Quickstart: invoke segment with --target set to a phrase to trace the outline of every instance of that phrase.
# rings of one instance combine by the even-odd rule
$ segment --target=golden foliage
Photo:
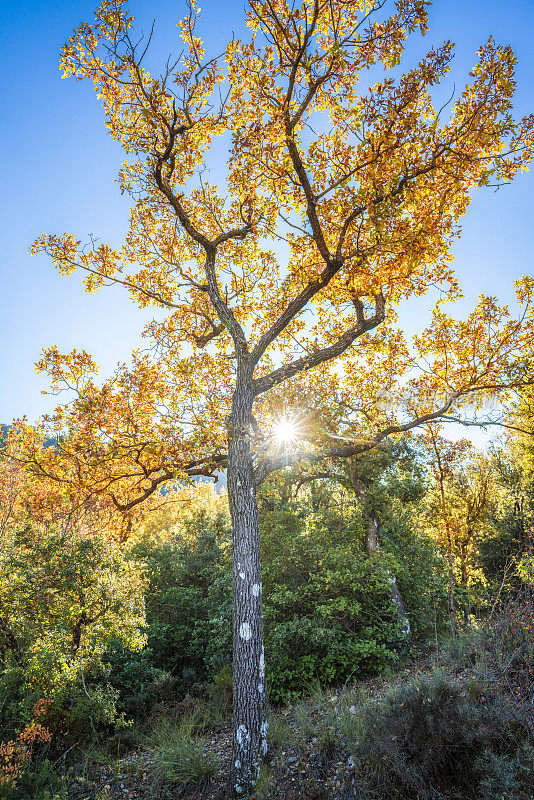
[[[431,49],[419,64],[402,74],[397,68],[408,36],[428,29],[425,0],[397,0],[388,16],[386,3],[331,0],[250,0],[247,13],[248,35],[230,40],[222,56],[207,59],[197,31],[198,9],[193,0],[178,28],[184,52],[156,78],[144,66],[145,45],[132,36],[133,20],[121,0],[104,0],[91,23],[79,25],[62,50],[63,75],[92,80],[104,109],[108,130],[128,154],[119,175],[121,189],[132,198],[129,230],[121,249],[104,244],[83,247],[73,235],[43,235],[33,244],[33,252],[47,252],[62,273],[84,270],[87,292],[113,282],[124,285],[138,305],[167,308],[168,316],[146,326],[147,348],[103,382],[96,382],[96,365],[85,351],[60,354],[55,346],[45,350],[37,367],[48,375],[55,390],[71,389],[74,401],[57,409],[46,422],[56,434],[69,429],[69,442],[57,450],[31,450],[28,459],[46,475],[111,499],[125,513],[170,481],[215,474],[226,466],[228,417],[236,384],[245,386],[254,399],[257,482],[282,463],[268,435],[276,415],[292,408],[306,420],[300,457],[346,456],[414,426],[473,412],[532,379],[528,360],[532,339],[532,279],[524,278],[516,289],[524,310],[518,320],[492,297],[483,296],[465,321],[455,320],[438,301],[428,328],[409,342],[395,322],[402,303],[438,287],[449,301],[460,295],[450,250],[475,187],[510,181],[532,158],[534,118],[512,119],[515,54],[490,38],[480,50],[468,84],[454,102],[436,110],[430,93],[448,73],[454,49],[450,41]],[[221,163],[221,151],[227,153],[219,187],[207,182],[204,170],[211,157]],[[368,69],[384,71],[368,90],[362,77]]]

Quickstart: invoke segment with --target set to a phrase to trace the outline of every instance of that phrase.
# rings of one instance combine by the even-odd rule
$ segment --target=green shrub
[[[17,529],[3,529],[0,550],[0,605],[5,611],[0,639],[0,701],[2,721],[17,726],[30,720],[35,703],[43,699],[50,700],[43,723],[54,732],[60,732],[80,738],[92,734],[99,726],[113,724],[118,718],[115,703],[118,693],[108,684],[101,658],[110,642],[119,641],[134,651],[144,645],[144,581],[141,564],[131,558],[120,545],[101,536],[88,537],[86,531],[74,527],[68,530],[29,523]]]
[[[266,668],[271,700],[284,703],[304,695],[315,680],[325,685],[377,672],[395,659],[394,649],[399,637],[396,608],[391,604],[387,572],[392,556],[385,555],[382,559],[368,559],[362,548],[363,523],[352,507],[344,514],[327,511],[310,513],[310,508],[287,504],[262,507],[262,551]],[[130,661],[127,669],[119,664],[112,682],[119,690],[125,708],[132,687],[150,685],[152,669],[162,669],[174,675],[176,695],[180,697],[206,683],[208,693],[216,673],[231,663],[231,572],[229,554],[230,533],[225,498],[205,492],[194,509],[185,511],[166,532],[167,540],[163,542],[149,536],[135,548],[135,555],[145,559],[151,584],[146,599],[148,628],[147,635],[150,656],[139,655],[139,669]]]
[[[534,702],[534,588],[528,583],[522,585],[521,589],[506,595],[503,601],[495,602],[492,612],[481,626],[476,658],[479,670],[490,680],[494,690],[506,692],[513,700],[519,713],[527,716],[531,715]]]
[[[396,506],[380,528],[382,551],[391,559],[390,568],[396,577],[398,586],[409,612],[412,640],[425,642],[444,630],[448,617],[447,605],[448,601],[447,581],[445,563],[429,536],[418,530],[411,518],[411,512]]]
[[[264,513],[262,520],[262,549],[266,668],[270,697],[273,702],[290,702],[304,695],[312,684],[331,685],[345,681],[351,674],[355,678],[375,673],[396,658],[394,648],[399,636],[397,611],[391,601],[385,560],[367,558],[362,548],[363,527],[361,519],[353,511],[343,514],[326,510],[315,513],[288,508]]]
[[[133,718],[137,720],[145,718],[156,703],[173,700],[176,695],[176,681],[173,676],[154,665],[154,654],[148,647],[139,652],[132,651],[118,642],[109,647],[103,657],[103,662],[107,670],[109,684],[118,692],[116,707],[128,719]]]
[[[149,579],[149,587],[146,598],[147,638],[151,656],[145,663],[148,671],[154,668],[173,674],[177,692],[181,696],[187,693],[195,682],[211,680],[215,672],[231,662],[231,573],[229,552],[230,530],[226,496],[218,496],[212,491],[203,491],[196,502],[168,521],[164,540],[155,535],[148,535],[135,547],[135,554],[145,560]]]
[[[479,695],[473,696],[462,687],[438,675],[414,680],[394,688],[381,700],[367,705],[363,717],[365,733],[362,743],[354,747],[354,756],[360,766],[366,798],[396,797],[400,800],[438,800],[453,797],[487,800],[491,797],[518,798],[531,785],[534,778],[534,762],[528,762],[527,754],[531,752],[531,735],[527,727],[519,722],[512,708],[503,701],[481,703]]]
[[[267,683],[272,702],[291,702],[305,695],[315,681],[326,687],[376,673],[396,660],[398,647],[405,641],[400,633],[397,610],[390,598],[389,574],[395,574],[407,600],[416,637],[434,632],[439,594],[440,568],[428,542],[415,535],[399,514],[384,534],[384,552],[369,559],[364,549],[365,522],[353,503],[328,506],[311,502],[307,496],[300,502],[293,501],[283,484],[267,485],[260,499],[262,535],[261,547]],[[146,596],[148,648],[138,654],[114,648],[105,658],[112,669],[109,682],[119,691],[119,709],[128,716],[148,713],[151,703],[159,703],[158,692],[172,681],[175,699],[192,692],[210,694],[215,674],[231,664],[231,587],[230,530],[226,496],[203,488],[194,502],[151,524],[133,552],[145,561],[150,585]],[[226,692],[232,692],[229,672]],[[417,561],[418,547],[422,553],[420,565]],[[161,671],[173,677],[163,679]]]
[[[55,763],[45,757],[41,757],[30,763],[22,776],[14,793],[6,796],[11,800],[22,800],[26,798],[33,800],[67,800],[68,795],[66,775],[60,774]]]

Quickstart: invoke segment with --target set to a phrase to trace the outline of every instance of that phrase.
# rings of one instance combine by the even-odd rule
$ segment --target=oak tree
[[[46,720],[53,723],[52,730],[62,729],[67,725],[71,734],[85,735],[96,722],[108,724],[117,719],[115,692],[105,682],[94,686],[95,675],[102,674],[102,656],[110,644],[119,641],[132,650],[140,650],[145,644],[145,602],[146,583],[141,562],[133,558],[120,543],[120,529],[113,524],[114,520],[98,503],[83,503],[78,509],[60,482],[33,481],[31,471],[23,468],[12,459],[0,459],[0,691],[16,711],[16,718],[29,712],[37,701],[46,701]]]
[[[517,320],[492,297],[482,297],[466,321],[455,320],[438,302],[428,327],[409,343],[396,323],[399,306],[438,287],[448,300],[459,296],[459,286],[451,266],[451,247],[474,187],[508,182],[532,158],[534,118],[515,122],[511,114],[515,58],[511,49],[490,39],[480,50],[467,87],[442,108],[434,107],[431,91],[448,73],[454,49],[448,40],[403,73],[399,65],[408,36],[427,29],[427,2],[418,0],[248,0],[246,36],[231,39],[220,56],[208,57],[197,31],[198,9],[192,0],[178,27],[183,50],[156,75],[146,67],[148,40],[141,40],[123,0],[104,0],[92,22],[79,25],[62,51],[63,74],[91,80],[104,108],[107,128],[127,154],[118,181],[132,200],[129,228],[121,248],[95,242],[83,247],[73,234],[42,236],[33,248],[48,253],[63,275],[81,269],[89,292],[111,283],[124,285],[135,303],[169,310],[146,327],[147,347],[100,384],[88,353],[46,350],[40,363],[55,387],[70,387],[74,399],[49,417],[50,427],[71,433],[63,447],[24,456],[38,474],[74,485],[89,497],[107,495],[123,515],[170,482],[226,471],[233,531],[234,633],[234,724],[231,782],[235,794],[246,793],[254,783],[259,761],[268,748],[256,488],[269,473],[303,457],[311,463],[357,455],[389,437],[423,424],[470,413],[493,397],[530,380],[524,355],[531,338],[532,281],[525,279],[517,287],[524,314]],[[208,180],[210,159],[222,176],[218,186]],[[293,436],[276,436],[280,421],[292,425]]]

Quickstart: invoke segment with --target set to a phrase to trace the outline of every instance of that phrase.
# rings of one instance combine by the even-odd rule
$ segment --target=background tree
[[[445,554],[448,565],[449,610],[451,629],[456,634],[458,600],[462,606],[464,619],[468,623],[473,585],[484,581],[479,566],[479,552],[481,542],[494,534],[493,520],[498,499],[497,478],[492,460],[476,452],[472,444],[464,439],[455,442],[445,439],[430,428],[424,437],[430,458],[430,469],[433,479],[433,488],[427,495],[422,511],[426,524]]]
[[[380,524],[392,515],[392,502],[396,499],[406,503],[419,499],[425,492],[423,466],[415,450],[402,440],[396,443],[387,441],[373,451],[363,454],[356,458],[345,460],[336,464],[324,461],[320,469],[313,467],[294,476],[297,489],[306,484],[314,486],[317,481],[326,481],[340,484],[356,499],[365,521],[365,550],[369,558],[380,554],[380,543],[379,538]],[[391,570],[386,570],[391,599],[397,609],[403,633],[408,636],[411,628],[407,609],[395,577]]]
[[[507,427],[505,436],[490,452],[490,461],[494,479],[492,490],[492,509],[493,535],[481,542],[481,562],[487,580],[509,590],[515,583],[515,567],[524,555],[532,555],[533,543],[534,485],[533,454],[533,428],[531,390],[527,388],[518,393],[505,422]]]
[[[74,390],[74,401],[51,416],[51,427],[71,430],[68,446],[24,456],[44,476],[80,487],[87,497],[109,495],[119,511],[125,514],[169,481],[226,469],[233,534],[234,625],[234,753],[231,783],[238,795],[251,787],[267,743],[257,488],[268,473],[303,455],[311,461],[355,455],[400,432],[462,412],[530,379],[522,353],[531,340],[530,319],[514,320],[493,298],[483,297],[465,322],[457,322],[437,305],[429,327],[409,345],[395,325],[397,306],[437,285],[452,299],[459,294],[449,251],[474,186],[507,182],[531,157],[533,118],[516,123],[511,116],[514,58],[511,49],[489,40],[481,49],[469,83],[451,107],[448,119],[432,106],[430,91],[448,72],[453,46],[447,41],[402,75],[397,69],[407,36],[428,26],[424,0],[387,2],[251,0],[247,12],[248,38],[231,40],[221,57],[207,59],[195,28],[197,10],[193,1],[179,27],[184,50],[156,79],[146,69],[146,45],[133,32],[133,19],[120,0],[104,0],[93,23],[80,25],[64,48],[61,63],[65,74],[92,80],[103,104],[109,131],[127,153],[119,184],[133,199],[129,230],[121,250],[95,243],[85,250],[73,235],[40,237],[33,250],[48,252],[63,274],[84,269],[88,292],[114,281],[127,287],[136,303],[169,309],[167,318],[148,325],[149,352],[135,352],[132,363],[98,386],[93,361],[84,351],[63,355],[51,347],[39,363],[55,385]],[[289,451],[272,436],[273,424],[295,406],[314,411],[302,425],[300,443]],[[219,162],[225,150],[227,171],[221,191],[206,181],[209,158]],[[387,73],[368,89],[360,74],[379,66]],[[518,285],[519,299],[530,308],[533,283],[525,279]]]

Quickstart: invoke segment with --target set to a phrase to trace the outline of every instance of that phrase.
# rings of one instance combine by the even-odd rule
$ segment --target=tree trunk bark
[[[448,566],[448,599],[451,635],[454,641],[456,641],[457,633],[457,629],[455,601],[456,580],[454,574],[454,563],[452,547],[452,542],[449,523],[445,520],[446,553]]]
[[[395,606],[396,606],[403,635],[408,636],[411,631],[411,627],[407,609],[397,584],[395,575],[390,570],[386,570],[387,577],[390,589],[390,597]],[[367,555],[370,556],[380,552],[380,547],[378,539],[378,533],[379,527],[376,519],[370,516],[362,509],[362,513],[367,521],[365,540],[365,547]],[[349,476],[352,487],[357,497],[363,502],[365,499],[365,489],[353,468],[349,465]]]
[[[232,796],[243,797],[251,793],[257,780],[260,762],[267,752],[267,703],[265,685],[265,672],[261,591],[260,545],[259,517],[250,448],[250,426],[252,403],[252,392],[238,388],[234,396],[229,423],[229,438],[227,480],[233,535],[233,745],[228,791]]]
[[[390,597],[397,609],[402,632],[406,637],[410,634],[411,628],[407,609],[397,584],[395,576],[390,570],[386,570],[390,591]],[[365,540],[365,546],[368,557],[380,552],[380,546],[378,540],[378,524],[376,520],[368,517]]]

